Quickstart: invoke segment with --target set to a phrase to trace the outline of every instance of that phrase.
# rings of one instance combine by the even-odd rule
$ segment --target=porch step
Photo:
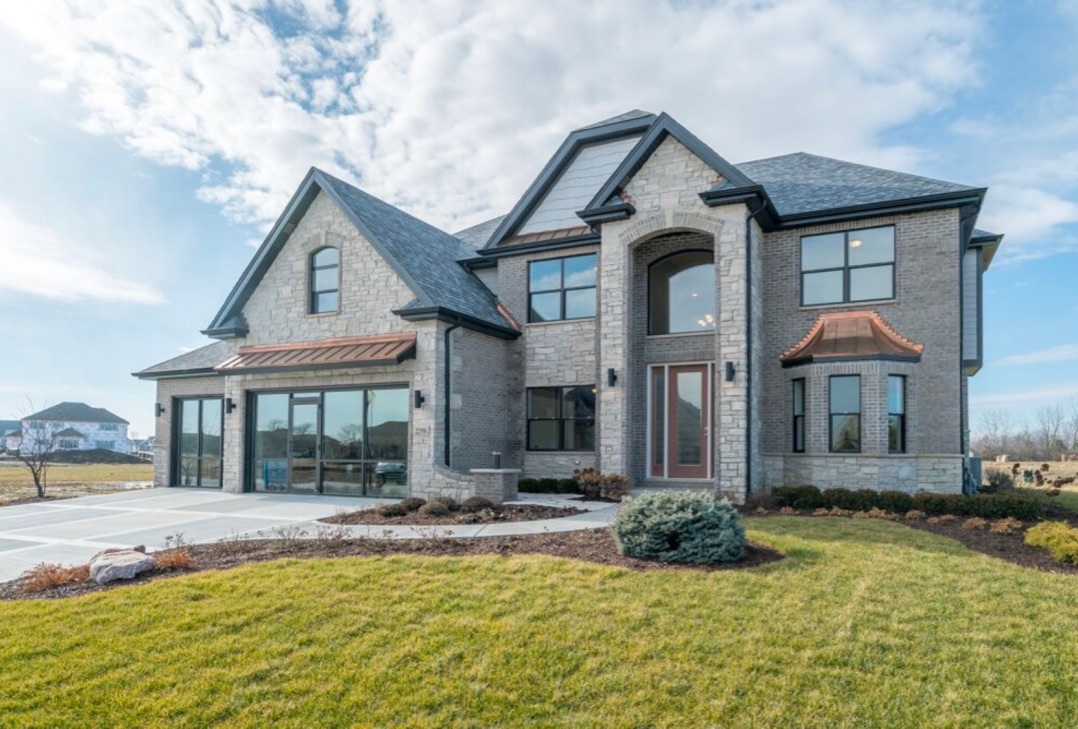
[[[715,489],[715,484],[711,482],[704,483],[697,481],[678,481],[671,480],[667,481],[643,481],[636,485],[631,491],[631,493],[641,495],[647,493],[659,491],[702,491],[709,492]]]

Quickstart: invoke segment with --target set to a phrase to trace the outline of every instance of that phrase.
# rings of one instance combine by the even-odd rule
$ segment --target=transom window
[[[860,376],[856,375],[830,376],[829,408],[830,412],[830,451],[840,453],[856,453],[861,451],[861,407]]]
[[[888,448],[890,453],[906,453],[906,376],[890,375],[888,379]]]
[[[801,237],[801,303],[805,306],[889,299],[894,298],[894,274],[895,250],[893,225],[866,229]]]
[[[649,267],[649,335],[713,331],[715,327],[715,281],[714,258],[712,251],[684,251],[662,258]]]
[[[339,307],[340,265],[340,254],[338,249],[334,247],[325,247],[316,251],[311,255],[310,264],[310,296],[309,309],[311,314],[338,312]]]
[[[529,262],[529,322],[541,322],[594,317],[596,313],[596,254],[588,254],[570,257]]]
[[[546,388],[532,388],[527,391],[527,449],[534,451],[590,451],[595,449],[595,385]]]

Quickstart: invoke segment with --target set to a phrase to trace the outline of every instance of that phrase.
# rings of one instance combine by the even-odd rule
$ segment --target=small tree
[[[18,459],[31,471],[38,498],[44,498],[46,494],[48,468],[50,459],[56,449],[58,440],[57,435],[59,431],[54,424],[41,421],[35,421],[27,419],[35,412],[31,401],[27,414],[21,419],[23,424]]]

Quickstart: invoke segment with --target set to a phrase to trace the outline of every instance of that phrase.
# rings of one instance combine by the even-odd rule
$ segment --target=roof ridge
[[[908,177],[929,182],[944,183],[972,190],[979,189],[966,184],[899,170],[877,166],[809,152],[800,151],[798,152],[739,163],[744,165],[796,156],[809,157],[821,160],[859,167],[865,169]]]

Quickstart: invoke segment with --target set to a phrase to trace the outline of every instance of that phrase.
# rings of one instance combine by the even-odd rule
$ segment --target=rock
[[[91,579],[99,585],[118,580],[131,579],[143,572],[154,569],[156,563],[153,557],[135,549],[119,549],[114,548],[104,550],[93,557],[89,563]]]

